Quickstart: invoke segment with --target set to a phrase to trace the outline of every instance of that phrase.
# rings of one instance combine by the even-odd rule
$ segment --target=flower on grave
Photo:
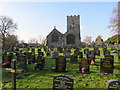
[[[80,70],[85,71],[87,69],[84,67]]]
[[[62,69],[62,67],[59,67],[58,70],[61,71]]]
[[[94,65],[95,63],[96,62],[92,60],[91,63],[91,65]]]

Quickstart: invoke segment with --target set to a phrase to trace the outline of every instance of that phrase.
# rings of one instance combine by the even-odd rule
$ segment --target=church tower
[[[72,16],[67,16],[67,31],[73,29],[71,30],[75,31],[76,35],[77,33],[80,40],[80,16],[78,15],[79,16],[73,15],[75,16],[70,15]]]

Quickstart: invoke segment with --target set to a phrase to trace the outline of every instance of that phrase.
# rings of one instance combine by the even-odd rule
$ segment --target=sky
[[[17,22],[18,28],[14,33],[14,34],[18,35],[18,39],[27,42],[32,38],[37,38],[42,37],[46,38],[46,37],[53,29],[55,25],[57,29],[58,30],[64,34],[67,30],[67,16],[76,15],[80,15],[81,39],[83,41],[86,36],[91,36],[93,41],[95,41],[96,37],[99,35],[101,35],[104,41],[109,37],[110,37],[115,34],[114,33],[110,31],[112,30],[106,27],[109,25],[110,25],[110,19],[113,15],[112,10],[117,6],[117,2],[0,2],[0,15],[5,16],[7,16],[13,19],[13,20],[16,24]]]

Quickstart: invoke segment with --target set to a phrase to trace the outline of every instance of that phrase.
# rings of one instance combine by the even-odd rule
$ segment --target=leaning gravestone
[[[114,79],[113,80],[109,80],[107,86],[107,90],[120,90],[120,80]]]
[[[38,55],[36,59],[36,64],[35,69],[37,69],[41,70],[45,69],[45,59],[42,55]]]
[[[72,64],[74,64],[78,63],[78,56],[76,55],[71,55],[71,58],[70,59]]]
[[[73,90],[74,79],[70,77],[63,75],[59,75],[61,76],[54,76],[53,81],[53,90]]]
[[[107,74],[112,73],[113,73],[114,63],[114,62],[113,58],[107,57],[103,58],[101,58],[100,67],[100,73],[109,73]]]
[[[87,74],[90,73],[89,70],[89,61],[88,60],[84,58],[80,58],[79,67],[79,73]]]
[[[56,67],[55,71],[58,72],[66,72],[67,71],[66,66],[66,60],[65,56],[61,55],[59,55],[58,57],[57,55],[56,62]]]

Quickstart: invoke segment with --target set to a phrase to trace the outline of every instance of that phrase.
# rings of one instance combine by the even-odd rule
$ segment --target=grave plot
[[[79,73],[85,74],[89,74],[90,73],[89,68],[89,61],[87,59],[83,58],[81,58],[79,64]]]
[[[63,75],[59,75],[61,76],[54,76],[53,81],[53,90],[73,90],[74,80],[73,78]]]
[[[45,59],[42,55],[38,55],[35,62],[36,62],[36,63],[35,69],[41,70],[45,70],[46,69],[45,66]]]
[[[67,71],[66,66],[66,60],[65,56],[59,55],[56,59],[56,66],[55,71],[58,72],[66,72]]]
[[[70,59],[72,64],[77,64],[78,62],[78,56],[76,55],[71,55],[71,58]]]
[[[100,73],[106,73],[110,74],[111,73],[112,75],[114,67],[114,62],[113,58],[105,57],[106,58],[101,58],[100,65]]]

